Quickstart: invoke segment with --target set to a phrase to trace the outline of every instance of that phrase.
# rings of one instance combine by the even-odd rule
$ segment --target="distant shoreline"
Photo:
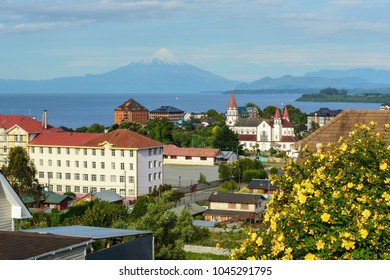
[[[302,102],[342,102],[365,103],[390,103],[390,94],[374,93],[362,93],[364,94],[348,95],[333,95],[311,94],[304,94],[295,101]]]

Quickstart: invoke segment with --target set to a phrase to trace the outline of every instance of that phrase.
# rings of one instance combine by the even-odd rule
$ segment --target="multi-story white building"
[[[162,163],[163,159],[163,144],[157,141],[125,129],[119,129],[106,134],[94,133],[52,132],[45,132],[38,135],[28,144],[30,158],[34,163],[38,172],[38,179],[40,184],[47,186],[52,190],[59,193],[72,192],[79,196],[109,189],[119,194],[129,200],[134,200],[143,195],[150,193],[160,185],[163,181]]]
[[[240,117],[237,104],[233,92],[231,92],[226,113],[226,123],[232,130],[238,134],[238,138],[244,149],[253,150],[258,149],[262,151],[268,151],[271,147],[278,150],[286,152],[288,156],[295,156],[294,144],[299,140],[295,135],[294,128],[289,119],[287,107],[284,107],[282,116],[278,107],[276,110],[273,119],[267,119],[255,118],[249,119]]]

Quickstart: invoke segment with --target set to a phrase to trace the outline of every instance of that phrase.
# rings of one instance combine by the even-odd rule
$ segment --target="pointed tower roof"
[[[230,97],[228,105],[228,107],[226,108],[231,109],[237,109],[238,107],[234,96],[234,92],[232,90],[230,93]]]
[[[283,114],[282,119],[287,120],[289,120],[289,117],[287,107],[285,106],[283,110]]]
[[[277,107],[275,112],[274,119],[281,119],[281,114],[279,108]]]

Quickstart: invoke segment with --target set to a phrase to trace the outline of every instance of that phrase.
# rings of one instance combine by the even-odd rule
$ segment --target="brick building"
[[[180,120],[184,117],[184,111],[181,110],[172,106],[161,106],[160,108],[150,111],[150,119],[161,118],[167,118],[172,122],[176,122]]]
[[[131,98],[125,102],[114,110],[114,122],[115,124],[119,124],[123,121],[130,121],[138,123],[142,125],[145,125],[149,119],[149,113],[148,109],[133,99]]]

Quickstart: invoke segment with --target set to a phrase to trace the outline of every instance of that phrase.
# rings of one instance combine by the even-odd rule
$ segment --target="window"
[[[105,156],[105,150],[101,150],[101,156]]]
[[[119,152],[121,153],[121,157],[124,157],[125,152],[126,151],[122,150]]]
[[[39,172],[39,178],[42,179],[44,178],[44,172]]]
[[[92,193],[96,193],[97,192],[97,188],[95,187],[91,187],[91,191]]]
[[[96,149],[92,149],[92,155],[95,156],[96,156]]]
[[[101,182],[105,182],[106,180],[105,175],[100,175],[100,180]]]
[[[112,188],[110,189],[111,191],[116,193],[116,188]]]
[[[249,210],[249,204],[241,204],[241,209],[244,210]]]
[[[71,180],[71,173],[65,173],[65,179],[67,180]]]
[[[62,186],[61,185],[57,185],[57,192],[62,192]]]
[[[101,192],[106,190],[106,188],[100,188],[100,190]]]
[[[83,164],[84,168],[88,168],[88,164],[87,161],[84,161]]]
[[[133,163],[130,163],[130,170],[133,170]]]
[[[228,203],[228,208],[231,209],[236,209],[236,203]]]
[[[156,180],[157,178],[157,173],[154,173],[153,176],[153,180]]]
[[[70,167],[70,160],[66,160],[66,167]]]
[[[61,154],[61,148],[57,148],[57,154]]]
[[[53,179],[53,172],[48,172],[48,177],[49,179]]]
[[[92,174],[91,177],[91,181],[97,181],[97,175],[96,174]]]
[[[134,183],[134,176],[129,176],[129,183]]]
[[[88,193],[88,187],[83,187],[83,193]]]
[[[111,164],[111,169],[113,169],[114,171],[115,167],[115,163],[113,161]]]
[[[110,181],[112,182],[116,182],[116,175],[110,175]]]
[[[115,157],[115,150],[111,150],[113,151],[111,152],[113,157]]]
[[[191,160],[192,158],[192,156],[185,156],[186,161],[187,160]]]
[[[57,166],[60,167],[61,167],[61,160],[57,160]]]
[[[75,150],[75,154],[78,155],[79,155],[79,150],[81,149],[77,148]]]
[[[57,172],[56,175],[57,180],[58,179],[62,179],[62,173],[61,172]]]
[[[79,168],[79,161],[75,161],[75,167],[78,168]]]
[[[157,148],[154,148],[154,155],[158,154],[157,153]]]
[[[120,183],[124,183],[125,179],[125,177],[124,176],[120,176],[119,179],[120,179]]]
[[[92,168],[95,169],[96,169],[96,162],[92,162]]]
[[[121,170],[124,170],[125,168],[125,163],[121,163],[120,166]]]
[[[67,185],[66,188],[66,192],[71,192],[71,186]]]
[[[66,148],[66,154],[68,154],[69,156],[70,152],[70,148]]]
[[[158,167],[157,166],[157,162],[156,159],[153,163],[154,168]]]
[[[42,166],[43,164],[43,159],[40,159],[39,161],[39,165]]]
[[[80,174],[78,173],[74,173],[74,179],[76,180],[80,180]]]
[[[261,131],[260,136],[260,141],[263,142],[268,141],[268,135],[266,131]]]
[[[152,149],[149,149],[148,152],[149,156],[153,155],[152,154]]]
[[[83,174],[83,179],[84,181],[88,181],[88,174]]]
[[[130,157],[133,157],[134,155],[133,150],[131,150],[130,153]]]
[[[207,160],[207,157],[200,157],[200,160],[205,161]]]
[[[177,159],[177,156],[171,156],[171,159]]]
[[[84,155],[88,155],[87,150],[88,149],[83,149],[83,151]]]
[[[52,147],[49,147],[48,149],[48,153],[51,154],[52,154]]]
[[[101,162],[101,169],[105,169],[105,162]]]
[[[151,168],[153,167],[152,162],[153,161],[149,161],[148,163],[150,169]]]
[[[159,172],[159,174],[158,178],[161,179],[162,177],[162,172]]]
[[[76,193],[80,193],[80,186],[76,186],[75,185],[74,190]]]
[[[125,189],[120,189],[120,195],[122,196],[126,196]]]
[[[35,147],[31,147],[31,153],[35,153]],[[6,152],[6,150],[3,151]],[[5,146],[4,148],[6,148]]]
[[[40,152],[42,155],[43,151],[43,147],[40,147]]]
[[[152,174],[149,174],[149,181],[152,181]]]

